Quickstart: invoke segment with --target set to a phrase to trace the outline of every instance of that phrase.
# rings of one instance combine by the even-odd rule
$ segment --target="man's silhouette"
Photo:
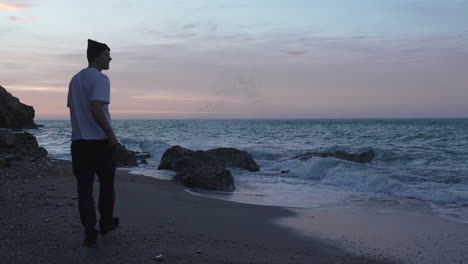
[[[80,220],[85,229],[85,246],[95,246],[98,233],[96,227],[97,221],[93,196],[93,185],[96,173],[99,180],[99,198],[98,207],[100,214],[100,233],[104,234],[116,228],[119,223],[119,219],[113,216],[114,202],[114,186],[115,164],[113,154],[115,147],[119,144],[111,125],[111,119],[108,109],[110,101],[110,82],[108,77],[100,71],[108,70],[111,59],[110,54],[110,49],[107,45],[88,39],[87,58],[90,65],[78,73],[71,79],[69,86],[67,105],[70,111],[72,131],[72,141],[71,148],[73,172],[77,181]]]

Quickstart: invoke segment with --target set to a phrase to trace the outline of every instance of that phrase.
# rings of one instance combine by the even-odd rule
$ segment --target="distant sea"
[[[162,179],[170,179],[175,173],[168,171],[157,171],[157,167],[164,151],[172,146],[177,145],[194,150],[204,150],[220,147],[234,147],[251,153],[260,167],[260,171],[255,173],[237,169],[231,169],[238,190],[233,194],[229,194],[192,190],[191,193],[242,202],[278,206],[307,208],[343,206],[369,202],[376,204],[393,204],[409,207],[414,206],[428,208],[432,212],[454,221],[468,224],[468,119],[396,119],[316,120],[274,120],[113,120],[113,126],[119,139],[130,150],[147,152],[151,154],[147,165],[131,168],[132,173],[145,175]],[[70,140],[71,128],[68,120],[37,120],[45,127],[35,130],[27,130],[36,136],[40,145],[46,148],[52,158],[70,160]],[[308,152],[340,150],[355,153],[370,150],[375,150],[376,156],[371,164],[360,164],[332,158],[315,158],[305,161],[290,159],[296,155]]]

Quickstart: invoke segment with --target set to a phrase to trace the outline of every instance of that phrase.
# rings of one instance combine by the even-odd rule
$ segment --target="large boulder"
[[[216,148],[205,152],[215,157],[222,163],[224,167],[236,167],[240,168],[245,169],[252,172],[259,171],[259,167],[255,161],[252,157],[248,152],[239,150],[234,148]]]
[[[146,159],[150,157],[151,155],[147,153],[143,152],[137,152],[128,150],[124,145],[118,145],[115,150],[114,156],[117,168],[118,167],[131,167],[136,166],[140,163],[147,164]]]
[[[35,137],[31,134],[26,132],[18,133],[14,133],[7,130],[0,130],[0,167],[7,167],[12,165],[16,161],[22,160],[29,161],[36,161],[47,157],[47,150],[39,146]]]
[[[230,171],[222,168],[208,168],[186,168],[179,172],[174,176],[173,180],[180,182],[186,186],[191,188],[195,188],[216,191],[224,191],[231,192],[235,190],[234,181]]]
[[[137,166],[138,164],[137,159],[135,153],[128,150],[126,148],[124,145],[118,145],[115,150],[114,156],[116,165],[118,167],[128,167]]]
[[[0,86],[0,128],[23,129],[37,128],[38,127],[33,121],[35,114],[34,107],[26,105],[20,102],[19,99],[13,96],[4,88]]]
[[[372,150],[368,150],[368,151],[356,154],[353,154],[342,151],[328,152],[310,152],[298,155],[293,158],[294,159],[298,159],[304,161],[309,159],[313,157],[323,157],[321,158],[333,157],[353,162],[362,163],[370,163],[373,159],[375,156],[375,152]]]
[[[194,151],[178,146],[174,146],[163,153],[158,169],[172,170],[177,172],[173,179],[180,182],[189,187],[211,190],[226,191],[231,191],[235,190],[233,177],[230,172],[226,167],[236,167],[245,169],[251,171],[258,171],[259,167],[249,153],[232,148],[219,148],[206,151]]]
[[[164,152],[159,165],[157,169],[163,169],[168,170],[179,171],[189,167],[193,168],[208,167],[226,168],[227,167],[236,167],[252,171],[258,171],[259,167],[249,153],[232,148],[219,148],[206,151],[193,151],[177,145],[172,147]]]

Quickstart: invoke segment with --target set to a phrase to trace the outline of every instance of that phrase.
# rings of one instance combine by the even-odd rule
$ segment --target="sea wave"
[[[436,177],[430,177],[418,174],[416,169],[412,174],[403,169],[381,167],[370,164],[360,164],[332,158],[325,158],[315,157],[305,161],[291,159],[278,162],[265,160],[260,160],[261,167],[261,171],[266,171],[273,175],[283,177],[294,177],[311,180],[314,183],[324,184],[362,192],[377,193],[400,197],[416,199],[427,201],[449,203],[462,205],[468,203],[468,185],[463,183],[459,180],[440,182],[435,181]]]

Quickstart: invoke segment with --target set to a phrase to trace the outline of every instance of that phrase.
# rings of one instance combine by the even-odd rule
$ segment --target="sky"
[[[111,79],[111,103],[109,107],[113,119],[146,119],[303,118],[423,118],[468,117],[468,0],[255,0],[134,0],[130,1],[60,0],[0,0],[0,84],[24,103],[34,106],[37,119],[69,119],[66,103],[69,80],[80,70],[87,67],[86,52],[88,38],[106,43],[111,49],[110,71],[102,71]]]

